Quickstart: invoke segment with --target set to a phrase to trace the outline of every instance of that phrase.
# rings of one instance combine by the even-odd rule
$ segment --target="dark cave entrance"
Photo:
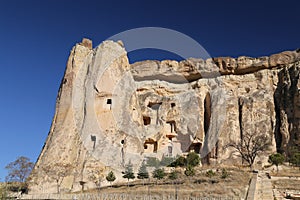
[[[198,154],[200,154],[201,146],[202,148],[202,143],[198,142],[194,143],[193,142],[189,148],[189,151],[193,151]]]

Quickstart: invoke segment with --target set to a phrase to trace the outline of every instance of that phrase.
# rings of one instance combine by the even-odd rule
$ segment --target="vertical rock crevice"
[[[243,100],[244,99],[240,98],[238,100],[238,114],[239,122],[240,138],[242,142],[243,136],[243,123],[242,118],[243,114],[242,110],[243,106]]]
[[[210,160],[211,154],[209,147],[209,129],[211,117],[211,98],[210,93],[207,93],[204,100],[204,134],[205,135],[204,142],[204,150],[208,151],[209,152],[205,157],[203,161],[204,161],[204,163],[210,164]]]
[[[281,148],[282,140],[282,135],[280,130],[281,124],[280,107],[280,100],[275,97],[278,96],[277,92],[278,86],[274,94],[274,98],[275,112],[275,116],[276,122],[274,131],[275,131],[274,133],[276,145],[276,148],[277,152],[282,152]]]
[[[208,133],[210,123],[211,113],[211,98],[209,93],[207,93],[205,98],[204,101],[204,129],[205,137]]]

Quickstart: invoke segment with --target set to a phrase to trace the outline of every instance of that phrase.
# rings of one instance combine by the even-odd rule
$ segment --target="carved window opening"
[[[170,124],[170,131],[171,133],[175,133],[176,131],[176,122],[174,121],[169,121],[166,123]]]
[[[91,140],[93,143],[93,151],[95,149],[96,141],[96,136],[92,135],[91,136]]]
[[[112,99],[107,99],[107,104],[112,104]]]
[[[81,186],[81,190],[83,193],[84,189],[84,185],[87,183],[84,181],[79,181],[79,183]]]
[[[163,102],[149,102],[147,107],[148,107],[154,110],[158,110],[162,103]]]
[[[144,149],[149,151],[150,150],[151,152],[151,149],[153,153],[157,153],[158,144],[156,140],[155,142],[154,140],[150,138],[148,139],[144,142]]]
[[[171,108],[173,108],[177,105],[175,103],[171,103]]]
[[[171,157],[172,157],[172,150],[173,150],[172,146],[168,146],[168,156]]]
[[[144,125],[150,125],[151,121],[151,118],[147,116],[143,116],[143,121]]]
[[[112,99],[107,99],[106,103],[108,104],[106,105],[110,105],[109,106],[110,111],[112,107]]]

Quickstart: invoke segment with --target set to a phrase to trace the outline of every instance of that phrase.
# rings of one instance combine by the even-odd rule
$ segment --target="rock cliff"
[[[254,58],[244,56],[237,58],[223,57],[204,60],[193,58],[179,62],[170,60],[158,61],[145,61],[129,64],[126,51],[121,42],[105,41],[93,50],[91,40],[85,39],[71,50],[66,69],[58,94],[54,119],[47,139],[30,178],[30,193],[45,193],[61,191],[67,192],[93,188],[107,183],[104,177],[110,170],[114,171],[119,181],[126,181],[121,178],[124,167],[128,162],[132,162],[135,172],[146,157],[157,157],[181,155],[193,150],[201,155],[203,164],[241,164],[241,159],[229,148],[223,148],[231,142],[240,140],[243,134],[256,133],[267,135],[270,141],[270,147],[256,159],[256,164],[263,165],[269,153],[279,151],[289,154],[289,146],[300,145],[300,117],[299,82],[300,50],[288,51],[266,57]]]

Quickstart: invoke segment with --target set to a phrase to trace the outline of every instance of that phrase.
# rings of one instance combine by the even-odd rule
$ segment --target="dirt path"
[[[271,179],[269,179],[266,175],[264,171],[260,171],[262,172],[259,172],[256,184],[256,188],[254,198],[254,200],[270,200],[274,198],[273,195],[273,193]]]

